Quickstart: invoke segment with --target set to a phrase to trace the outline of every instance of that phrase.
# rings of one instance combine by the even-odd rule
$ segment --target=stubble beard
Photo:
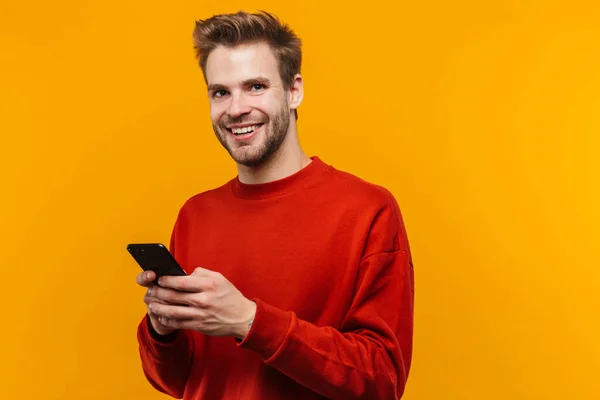
[[[227,136],[230,135],[223,122],[217,126],[213,123],[213,129],[217,138],[221,144],[227,151],[236,163],[249,167],[255,167],[260,165],[267,161],[281,146],[287,136],[290,120],[289,106],[285,105],[273,118],[269,118],[264,114],[263,126],[260,128],[264,131],[259,134],[265,137],[259,144],[250,145],[250,141],[240,141],[235,144],[233,150],[227,141]],[[227,121],[229,123],[243,123],[245,118]],[[257,136],[256,139],[261,139]]]

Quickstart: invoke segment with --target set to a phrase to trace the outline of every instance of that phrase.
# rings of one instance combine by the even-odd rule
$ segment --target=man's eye
[[[263,84],[254,84],[253,86],[252,84],[252,89],[255,90],[261,90],[265,88],[265,85]]]
[[[219,97],[225,96],[227,93],[227,91],[223,90],[219,90],[214,92],[213,96],[218,98]]]

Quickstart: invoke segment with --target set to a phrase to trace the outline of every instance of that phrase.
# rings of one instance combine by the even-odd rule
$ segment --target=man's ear
[[[303,92],[303,79],[300,74],[296,74],[290,88],[290,103],[289,101],[290,109],[296,110],[302,102],[304,93]]]

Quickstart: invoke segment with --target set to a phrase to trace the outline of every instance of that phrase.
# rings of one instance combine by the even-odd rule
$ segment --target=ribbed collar
[[[232,191],[236,196],[247,199],[263,199],[277,197],[293,192],[317,181],[320,175],[324,172],[329,169],[329,165],[325,163],[317,156],[310,157],[312,162],[300,170],[293,174],[284,178],[274,181],[258,184],[248,184],[240,182],[239,177],[234,178],[231,182]]]

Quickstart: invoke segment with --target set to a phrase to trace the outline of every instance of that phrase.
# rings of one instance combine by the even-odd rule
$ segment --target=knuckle
[[[206,301],[205,296],[202,296],[202,293],[201,293],[192,297],[190,303],[191,301],[191,305],[198,308],[202,308],[205,307],[206,303]]]
[[[217,283],[215,279],[209,278],[208,278],[206,282],[206,285],[209,290],[215,290],[217,286]]]
[[[151,302],[157,300],[151,294],[147,292],[144,296],[144,298],[143,298],[145,303],[148,304]]]

